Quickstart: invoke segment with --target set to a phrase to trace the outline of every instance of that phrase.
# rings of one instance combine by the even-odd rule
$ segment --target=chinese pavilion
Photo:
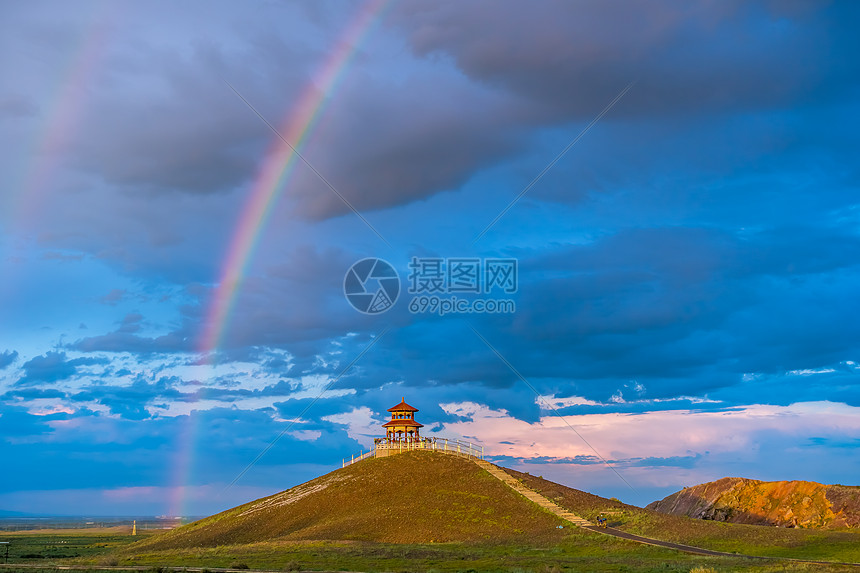
[[[386,438],[373,438],[374,446],[367,452],[362,451],[358,456],[352,456],[348,461],[344,458],[342,468],[372,456],[377,458],[417,450],[427,450],[483,459],[483,446],[455,439],[442,438],[437,436],[430,438],[420,436],[420,429],[424,426],[415,420],[415,413],[418,409],[406,403],[404,397],[401,402],[388,410],[391,414],[391,420],[382,425],[386,432]]]
[[[423,425],[415,421],[414,414],[418,409],[406,403],[404,396],[402,402],[387,410],[393,414],[391,420],[383,425],[386,430],[386,437],[389,442],[405,441],[406,442],[420,442],[419,430]]]

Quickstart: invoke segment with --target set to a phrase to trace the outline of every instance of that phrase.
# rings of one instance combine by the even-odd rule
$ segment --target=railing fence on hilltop
[[[408,441],[404,440],[390,440],[386,438],[376,438],[372,447],[369,451],[354,455],[348,461],[344,458],[342,464],[342,468],[362,460],[376,455],[377,450],[386,450],[387,455],[417,450],[433,451],[475,459],[484,459],[483,445],[456,439],[434,437]]]

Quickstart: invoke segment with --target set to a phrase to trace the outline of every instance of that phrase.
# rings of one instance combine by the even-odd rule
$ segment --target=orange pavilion
[[[431,438],[420,436],[420,429],[425,426],[415,420],[415,414],[419,409],[406,403],[404,396],[400,403],[387,410],[391,415],[391,420],[382,425],[385,430],[385,438],[374,438],[371,450],[343,459],[342,468],[369,457],[384,457],[404,452],[419,450],[439,451],[474,458],[483,459],[483,446],[476,443],[436,436]]]
[[[406,403],[404,396],[401,402],[388,410],[392,415],[391,420],[382,426],[386,429],[386,438],[390,441],[397,441],[416,442],[420,441],[419,429],[424,426],[416,421],[413,416],[418,409]]]

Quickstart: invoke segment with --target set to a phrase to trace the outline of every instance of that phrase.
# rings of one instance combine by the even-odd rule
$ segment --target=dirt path
[[[802,560],[777,557],[757,556],[717,551],[644,537],[608,527],[599,527],[553,502],[542,495],[528,488],[501,468],[484,460],[472,459],[477,465],[531,501],[561,518],[581,528],[597,533],[649,545],[667,548],[692,554],[709,556],[747,558],[751,559],[775,559],[807,563],[834,565],[860,566],[860,563],[854,563]]]
[[[770,559],[769,557],[753,556],[735,553],[723,552],[681,544],[663,541],[649,538],[629,533],[608,527],[604,528],[593,526],[582,527],[593,532],[612,536],[654,546],[663,547],[694,554],[710,556],[720,556],[741,557],[757,559]]]
[[[476,464],[529,500],[546,509],[552,513],[578,526],[587,528],[595,525],[587,520],[559,506],[540,494],[526,487],[518,480],[508,474],[501,468],[483,460],[473,459]]]

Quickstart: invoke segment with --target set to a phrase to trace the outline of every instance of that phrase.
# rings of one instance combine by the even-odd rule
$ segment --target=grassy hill
[[[413,452],[380,459],[369,459],[325,475],[278,494],[249,503],[174,530],[147,537],[120,550],[110,564],[226,567],[238,565],[269,569],[293,568],[376,571],[538,570],[542,567],[583,570],[688,571],[698,564],[712,566],[716,570],[784,571],[786,563],[728,558],[705,558],[621,540],[571,526],[518,494],[469,460],[439,453]],[[505,470],[531,488],[581,516],[592,519],[601,513],[608,515],[611,526],[635,534],[722,551],[753,555],[834,561],[860,562],[860,530],[820,531],[721,523],[665,514],[607,499],[512,470]],[[838,565],[821,570],[843,570]]]
[[[783,481],[769,482],[740,478],[724,478],[719,480],[686,488],[648,506],[648,508],[665,513],[718,521],[789,527],[833,528],[860,527],[860,487],[827,485],[806,481]]]
[[[322,476],[281,493],[249,503],[174,530],[147,541],[151,548],[205,547],[275,540],[352,540],[397,543],[421,543],[455,541],[527,541],[537,537],[543,541],[559,540],[564,533],[556,527],[565,523],[529,502],[467,459],[439,453],[413,452],[385,458],[367,460]]]

